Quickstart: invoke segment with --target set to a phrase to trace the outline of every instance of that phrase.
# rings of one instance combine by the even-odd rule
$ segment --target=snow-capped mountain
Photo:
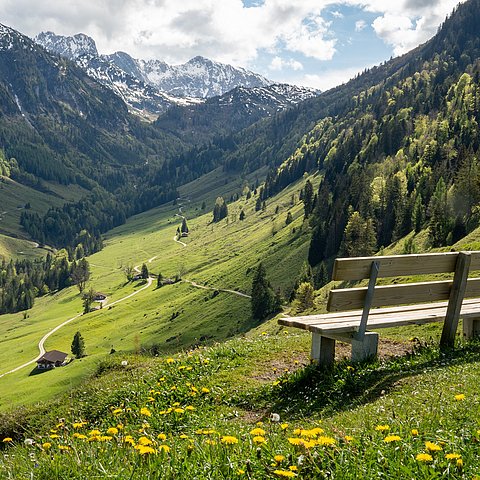
[[[49,32],[42,32],[34,39],[40,44],[50,51],[61,55],[75,61],[83,56],[98,57],[105,62],[111,63],[130,76],[144,83],[155,87],[163,92],[179,97],[189,97],[206,98],[221,95],[239,86],[250,87],[260,87],[272,84],[269,80],[250,71],[217,62],[198,56],[181,65],[171,65],[159,60],[148,60],[135,59],[124,52],[116,52],[110,55],[99,55],[93,39],[83,34],[77,34],[72,37],[59,35]],[[99,77],[104,77],[104,73]]]
[[[133,60],[126,64],[131,66],[130,74],[140,75],[145,82],[155,86],[163,91],[179,96],[188,96],[206,98],[221,95],[239,86],[250,88],[269,85],[273,83],[259,75],[244,69],[213,61],[198,55],[182,65],[169,65],[164,62],[156,60]],[[108,57],[122,69],[125,64],[125,57],[120,58],[115,54]]]

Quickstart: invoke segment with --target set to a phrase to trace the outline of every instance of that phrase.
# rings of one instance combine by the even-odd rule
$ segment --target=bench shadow
[[[321,369],[312,364],[288,376],[285,383],[281,383],[273,401],[269,406],[269,412],[277,412],[282,411],[297,417],[302,417],[320,411],[327,415],[342,411],[349,410],[376,400],[390,391],[399,380],[419,375],[427,369],[430,371],[448,368],[450,364],[461,365],[480,361],[480,342],[474,342],[457,349],[453,349],[445,352],[439,352],[438,347],[426,346],[417,349],[412,353],[380,364],[378,361],[365,362],[354,366],[348,361],[337,362],[334,367],[329,369]]]

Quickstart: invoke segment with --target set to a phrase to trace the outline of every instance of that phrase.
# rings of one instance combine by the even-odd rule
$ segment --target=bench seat
[[[368,326],[369,330],[427,323],[444,321],[448,305],[448,301],[442,302],[419,304],[409,306],[372,309],[369,313]],[[299,328],[331,338],[348,337],[357,332],[360,325],[362,310],[351,310],[353,311],[293,317],[279,318],[278,323],[284,326]],[[480,298],[464,299],[460,315],[464,320],[470,318],[479,318],[480,304]]]

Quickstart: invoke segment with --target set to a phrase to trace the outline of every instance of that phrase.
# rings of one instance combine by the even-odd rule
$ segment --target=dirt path
[[[80,313],[62,323],[51,330],[42,337],[38,344],[39,353],[37,357],[13,369],[2,374],[0,374],[0,378],[8,374],[10,374],[35,363],[39,359],[42,357],[45,352],[44,344],[48,338],[60,329],[71,322],[77,319],[83,315],[83,313]],[[138,294],[152,285],[153,279],[152,277],[148,277],[147,284],[138,290],[109,304],[105,304],[102,306],[113,306],[126,300]],[[139,266],[134,266],[135,271],[140,272]],[[156,256],[147,261],[150,262],[154,260]]]
[[[210,290],[219,291],[230,293],[246,298],[251,298],[251,296],[242,292],[237,291],[229,289],[225,289],[213,287],[202,285],[190,280],[184,279],[182,281],[191,285],[194,287],[206,290]]]

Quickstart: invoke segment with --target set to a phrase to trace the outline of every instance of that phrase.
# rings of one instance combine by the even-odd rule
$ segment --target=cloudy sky
[[[179,0],[60,0],[0,0],[0,21],[32,37],[42,31],[50,30],[58,34],[69,35],[81,32],[94,37],[101,54],[122,50],[137,58],[158,58],[174,64],[182,63],[197,55],[248,68],[273,80],[306,85],[324,90],[349,79],[359,71],[407,51],[433,36],[441,23],[457,4],[457,0]]]

